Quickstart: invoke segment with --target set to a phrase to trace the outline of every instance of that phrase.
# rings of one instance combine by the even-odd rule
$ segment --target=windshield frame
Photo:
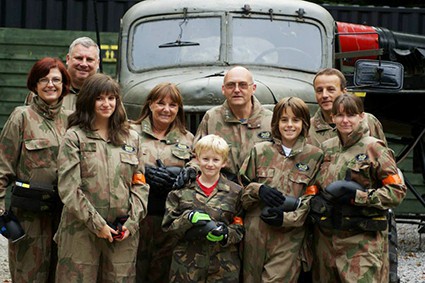
[[[273,15],[273,21],[288,21],[295,24],[310,24],[319,30],[321,42],[319,45],[321,47],[320,58],[320,64],[316,64],[314,68],[300,68],[296,66],[286,66],[277,64],[265,63],[246,62],[239,60],[233,60],[232,47],[233,31],[233,21],[241,19],[266,20],[270,21],[270,16],[266,14],[253,13],[247,16],[240,13],[220,12],[203,12],[201,13],[188,13],[186,16],[187,20],[212,17],[216,17],[220,18],[220,38],[218,60],[214,61],[205,61],[175,64],[168,64],[144,68],[137,67],[134,63],[132,55],[135,31],[139,25],[149,22],[165,20],[171,20],[184,21],[183,14],[178,14],[162,16],[153,16],[142,18],[131,25],[129,32],[127,53],[128,63],[128,67],[132,73],[136,73],[145,72],[154,69],[165,69],[178,67],[195,66],[207,66],[211,65],[218,66],[223,66],[239,64],[240,65],[253,65],[265,67],[272,67],[282,69],[289,69],[305,71],[315,73],[325,65],[324,53],[327,47],[324,39],[326,34],[324,29],[319,22],[308,18],[304,18],[300,21],[294,17],[278,15]],[[184,47],[170,47],[173,48],[186,48]],[[182,40],[188,40],[183,37]],[[174,38],[170,38],[171,42]]]

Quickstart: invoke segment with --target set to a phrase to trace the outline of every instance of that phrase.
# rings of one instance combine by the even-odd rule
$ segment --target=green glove
[[[207,224],[205,223],[211,220],[211,219],[209,215],[203,211],[199,210],[193,210],[189,213],[188,218],[189,220],[192,224],[197,225],[202,225]]]

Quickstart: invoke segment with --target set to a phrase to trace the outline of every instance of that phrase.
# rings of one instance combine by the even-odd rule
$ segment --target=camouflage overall
[[[354,206],[375,208],[383,210],[396,207],[403,199],[406,193],[406,187],[402,181],[396,182],[385,180],[397,176],[398,172],[392,151],[380,140],[370,136],[367,128],[360,124],[359,128],[351,133],[346,144],[342,145],[338,136],[323,143],[324,159],[317,176],[317,183],[322,190],[332,182],[345,179],[347,169],[351,171],[351,180],[361,184],[367,191],[356,191]],[[349,231],[314,227],[314,244],[315,262],[313,266],[313,282],[388,282],[389,271],[388,242],[388,231]]]
[[[289,156],[284,155],[281,141],[276,139],[272,142],[265,142],[256,144],[240,170],[241,178],[247,178],[251,183],[246,187],[242,196],[242,204],[246,211],[245,220],[246,233],[244,238],[243,269],[244,282],[297,282],[303,261],[311,260],[304,257],[305,231],[304,223],[308,213],[310,196],[304,196],[307,187],[311,185],[318,170],[323,156],[322,152],[319,148],[305,143],[305,138],[300,135]],[[259,196],[259,187],[263,184],[278,189],[283,195],[301,197],[301,206],[293,212],[284,212],[283,227],[274,227],[267,224],[259,218],[264,205]]]
[[[240,259],[237,246],[241,241],[244,233],[244,229],[243,224],[239,221],[235,221],[235,217],[240,217],[242,212],[241,199],[242,188],[235,183],[227,180],[226,178],[220,177],[218,184],[210,196],[208,198],[196,182],[180,190],[171,191],[168,196],[166,204],[166,211],[162,225],[164,230],[174,233],[179,238],[179,242],[174,250],[170,274],[170,282],[179,282],[183,283],[198,282],[215,282],[238,283],[240,271]],[[185,232],[190,229],[192,225],[188,218],[189,213],[195,209],[200,209],[209,214],[212,220],[219,221],[227,225],[229,232],[227,242],[224,246],[218,242],[210,242],[206,239],[196,240],[185,240]]]
[[[156,194],[151,189],[149,194],[148,211],[148,215],[140,222],[140,239],[138,249],[136,267],[136,282],[164,283],[168,282],[171,259],[173,249],[177,241],[176,237],[167,233],[162,230],[161,226],[165,209],[166,196],[160,194]],[[137,131],[141,137],[143,163],[148,166],[157,167],[156,159],[160,159],[166,166],[184,167],[185,163],[191,159],[191,154],[193,138],[193,134],[188,132],[184,135],[177,129],[171,130],[164,138],[160,140],[156,138],[153,132],[149,118],[145,118],[140,125],[131,125]]]
[[[86,131],[74,125],[66,133],[58,157],[59,179],[59,194],[64,204],[60,225],[54,240],[58,243],[58,262],[56,282],[130,282],[135,281],[135,266],[137,249],[139,238],[138,230],[140,220],[146,215],[149,189],[148,185],[133,181],[133,177],[144,172],[140,139],[138,133],[132,130],[122,146],[115,146],[111,143],[104,140],[96,132]],[[129,215],[124,225],[130,232],[130,237],[121,242],[115,241],[111,243],[104,239],[98,238],[96,234],[107,222],[112,222],[118,217]]]
[[[59,146],[66,130],[68,114],[62,108],[61,102],[53,106],[48,106],[40,97],[35,97],[33,103],[29,106],[17,107],[11,114],[4,127],[0,137],[0,208],[5,208],[4,200],[6,189],[16,179],[27,183],[34,182],[52,185],[57,183],[57,158]],[[53,240],[53,236],[57,229],[60,218],[60,210],[53,212],[35,212],[15,208],[11,209],[17,217],[26,234],[24,238],[15,243],[9,242],[9,264],[12,282],[54,282],[57,257],[57,247]]]

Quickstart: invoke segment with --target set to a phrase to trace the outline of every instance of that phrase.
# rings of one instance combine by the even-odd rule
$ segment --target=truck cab
[[[312,84],[313,76],[319,69],[333,66],[335,21],[323,7],[309,2],[295,0],[231,0],[202,1],[196,0],[146,0],[135,5],[123,16],[119,41],[120,49],[117,76],[123,90],[123,100],[130,119],[136,119],[148,93],[157,84],[164,81],[176,83],[182,93],[189,130],[194,131],[205,111],[216,105],[221,104],[224,100],[221,90],[224,74],[231,66],[242,65],[252,71],[257,88],[255,95],[263,105],[270,109],[281,99],[286,96],[296,96],[302,98],[313,112],[317,107]]]

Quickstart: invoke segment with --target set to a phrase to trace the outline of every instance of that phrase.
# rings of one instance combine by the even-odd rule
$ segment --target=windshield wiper
[[[183,35],[183,24],[187,24],[188,23],[187,14],[187,8],[184,8],[183,10],[184,14],[184,18],[182,22],[179,23],[180,32],[176,41],[172,42],[165,43],[158,46],[159,48],[176,47],[193,46],[197,46],[201,45],[197,42],[187,41],[182,41],[181,39]]]
[[[176,40],[177,41],[165,43],[158,46],[160,48],[176,47],[193,46],[197,46],[201,45],[197,42],[186,41]]]

